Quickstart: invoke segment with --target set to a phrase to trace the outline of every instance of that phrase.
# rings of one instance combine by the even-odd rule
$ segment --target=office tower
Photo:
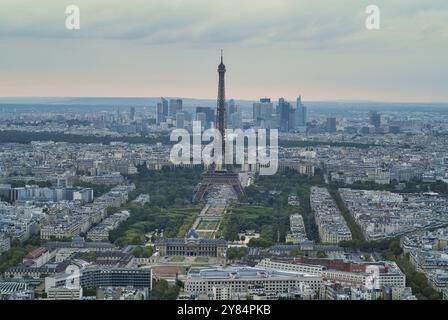
[[[395,134],[399,134],[400,132],[400,126],[389,126],[389,133]]]
[[[271,127],[271,121],[273,110],[273,104],[272,104],[270,99],[268,98],[261,98],[260,101],[253,104],[253,114],[254,124],[257,126],[262,126],[267,128]]]
[[[336,132],[336,118],[332,117],[328,117],[326,121],[326,131],[330,133],[332,133]]]
[[[261,104],[262,103],[256,102],[254,103],[253,104],[253,120],[255,125],[259,125],[258,124],[261,119]]]
[[[135,120],[135,107],[131,107],[130,110],[130,120],[133,121]]]
[[[184,128],[185,122],[185,114],[183,112],[179,112],[177,113],[176,114],[176,128]]]
[[[273,104],[269,98],[262,98],[261,100],[260,98],[261,108],[261,114],[260,112],[261,118],[265,120],[265,122],[269,122],[271,119],[273,112]]]
[[[377,112],[371,111],[369,114],[369,118],[371,126],[372,124],[377,130],[381,125],[381,115]]]
[[[117,109],[115,122],[119,123],[123,122],[120,120],[122,120],[119,106]]]
[[[226,118],[227,126],[235,129],[238,128],[242,128],[242,113],[241,108],[237,105],[233,99],[230,99],[228,104],[226,104],[226,112],[227,110]]]
[[[185,121],[190,122],[191,122],[193,118],[191,113],[185,110],[181,112],[185,115],[184,116]]]
[[[300,95],[297,99],[296,112],[296,126],[303,127],[305,127],[307,122],[307,107],[303,104],[301,100],[301,96]]]
[[[200,113],[196,113],[196,121],[199,121],[201,123],[201,127],[202,129],[206,129],[206,122],[207,124],[206,117],[206,113],[202,112],[198,112]]]
[[[227,112],[228,116],[229,116],[236,112],[237,106],[234,100],[235,99],[230,99],[227,105]]]
[[[156,114],[156,121],[157,125],[160,125],[160,123],[165,122],[165,115],[163,113],[163,105],[162,103],[158,103],[157,105]]]
[[[214,122],[215,120],[215,113],[214,109],[213,109],[209,107],[196,107],[196,113],[205,113],[206,115],[206,121],[209,122]]]
[[[239,106],[235,106],[234,112],[231,114],[228,123],[231,128],[235,129],[242,128],[242,112],[240,107]]]
[[[169,103],[169,112],[170,116],[175,116],[177,113],[182,112],[182,106],[183,102],[182,99],[171,99]]]
[[[291,110],[291,106],[290,103],[285,101],[284,98],[280,98],[278,104],[278,112],[280,116],[280,130],[284,132],[290,131],[289,130],[289,122]]]
[[[177,99],[177,110],[178,112],[182,112],[183,110],[183,100],[181,99]]]
[[[280,114],[278,113],[273,113],[271,117],[270,124],[270,128],[280,128]]]
[[[169,114],[169,106],[168,101],[164,98],[162,96],[161,100],[163,111],[163,116],[166,118]]]
[[[211,123],[215,121],[215,110],[209,107],[196,107],[196,114],[203,113],[205,114],[205,120],[202,124],[206,129],[210,128]]]
[[[291,108],[289,115],[288,128],[289,131],[294,130],[296,127],[296,109]]]

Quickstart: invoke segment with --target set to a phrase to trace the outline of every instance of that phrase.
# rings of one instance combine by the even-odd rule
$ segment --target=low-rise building
[[[290,243],[297,244],[301,243],[307,240],[307,236],[306,234],[305,227],[302,215],[298,214],[295,214],[290,216],[290,231],[291,232],[286,235],[286,243]]]
[[[269,259],[270,258],[265,258],[258,263],[256,267],[263,268],[270,270],[278,270],[296,272],[300,272],[318,275],[322,275],[325,269],[326,268],[320,265],[316,265],[300,263],[290,263],[281,261],[277,261]]]
[[[10,250],[10,238],[2,234],[0,234],[0,254],[2,254]]]
[[[428,281],[431,286],[436,290],[443,293],[443,291],[448,289],[448,272],[443,270],[437,270],[428,273]]]
[[[222,239],[204,239],[199,237],[195,230],[191,229],[185,238],[162,238],[155,241],[155,248],[161,256],[175,256],[198,257],[212,257],[224,261],[225,259],[228,245],[226,240]]]
[[[226,288],[227,292],[234,294],[246,294],[258,292],[259,293],[274,294],[287,293],[296,289],[300,288],[302,284],[307,284],[314,292],[317,296],[322,282],[322,277],[315,275],[305,273],[267,270],[262,268],[240,267],[233,267],[222,269],[194,269],[190,270],[185,281],[185,291],[193,296],[204,295],[208,295],[213,296],[217,289],[215,288]]]
[[[77,288],[57,287],[52,287],[47,290],[47,299],[50,300],[78,300],[82,298],[82,289],[81,287]]]
[[[47,248],[43,247],[40,247],[35,249],[26,255],[23,259],[22,263],[27,266],[37,267],[38,268],[44,265],[49,261],[51,257],[50,252]]]
[[[80,287],[84,289],[88,288],[111,287],[126,287],[145,288],[152,289],[152,272],[151,268],[138,268],[116,267],[104,267],[92,265],[87,265],[80,267],[75,265],[72,269],[77,271],[75,276],[64,272],[45,278],[45,288],[46,292],[56,287],[75,288]],[[68,287],[67,283],[71,284]]]
[[[380,288],[387,287],[399,287],[401,288],[406,286],[406,279],[405,275],[394,262],[389,261],[385,262],[365,263],[356,265],[346,262],[342,262],[337,264],[329,263],[326,265],[334,267],[332,269],[326,266],[320,265],[305,264],[295,260],[289,261],[279,261],[268,259],[264,259],[256,266],[265,268],[269,270],[275,270],[301,272],[322,276],[326,280],[336,282],[345,285],[363,286]],[[372,277],[372,270],[376,270],[376,276]],[[331,259],[313,259],[317,261],[322,260],[332,261]]]
[[[347,224],[335,202],[326,188],[312,187],[310,197],[310,202],[311,208],[314,212],[315,216],[315,220],[318,227],[320,237],[322,242],[327,243],[336,244],[342,241],[347,241],[352,239],[352,236]]]

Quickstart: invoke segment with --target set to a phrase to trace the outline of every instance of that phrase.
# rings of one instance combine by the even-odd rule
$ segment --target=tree
[[[83,296],[96,296],[96,290],[97,292],[96,288],[83,288]]]
[[[138,258],[142,257],[143,253],[143,248],[141,246],[137,246],[133,248],[132,253],[134,256]]]
[[[289,254],[291,256],[296,256],[294,257],[300,256],[304,256],[304,252],[298,248],[291,250]]]
[[[173,286],[169,286],[168,282],[163,279],[158,280],[153,282],[153,287],[151,293],[151,300],[175,300],[178,296],[181,288],[177,283]]]
[[[273,245],[274,243],[271,241],[261,238],[251,238],[248,244],[249,247],[269,247]]]
[[[246,255],[248,250],[247,249],[246,247],[232,247],[227,250],[227,258],[230,260],[238,260],[242,258]]]
[[[88,262],[90,262],[95,261],[97,257],[97,253],[95,251],[91,251],[89,252],[83,253],[80,255],[80,259],[84,260]]]
[[[316,256],[318,257],[316,258],[327,258],[327,255],[325,251],[318,251]]]
[[[153,248],[149,246],[148,246],[143,249],[143,254],[141,255],[145,258],[148,258],[152,256],[153,254]]]

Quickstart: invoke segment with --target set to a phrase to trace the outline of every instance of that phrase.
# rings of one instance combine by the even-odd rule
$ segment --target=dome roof
[[[192,228],[192,229],[189,230],[187,234],[186,238],[195,238],[195,239],[199,238],[199,236],[196,231],[196,230]]]

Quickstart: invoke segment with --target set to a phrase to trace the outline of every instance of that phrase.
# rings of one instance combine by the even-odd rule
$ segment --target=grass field
[[[213,237],[213,232],[209,232],[199,231],[198,234],[201,238],[206,239],[212,239]]]
[[[185,261],[185,257],[180,256],[176,256],[172,258],[171,261],[174,262],[181,262]]]
[[[157,230],[163,229],[165,237],[174,237],[178,236],[183,237],[191,226],[201,206],[195,206],[191,205],[182,207],[163,208],[149,207],[142,206],[134,203],[129,203],[124,207],[131,212],[130,218],[124,222],[116,229],[110,232],[110,240],[121,247],[130,244],[134,244],[141,245],[145,243],[145,234]]]
[[[217,227],[219,223],[219,220],[202,220],[202,218],[198,225],[197,230],[215,230]]]

